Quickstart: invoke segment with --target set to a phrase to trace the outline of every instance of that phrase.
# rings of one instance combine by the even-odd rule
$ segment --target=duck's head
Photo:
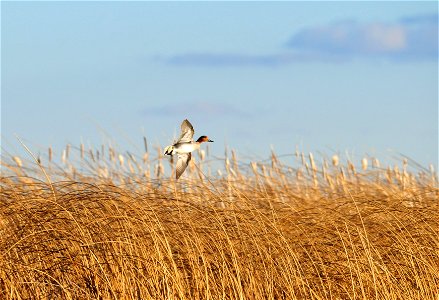
[[[200,143],[205,142],[214,142],[208,138],[209,137],[202,135],[204,136],[200,136],[196,142]]]

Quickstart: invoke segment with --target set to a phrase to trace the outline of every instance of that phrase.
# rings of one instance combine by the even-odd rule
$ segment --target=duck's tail
[[[164,151],[164,155],[171,155],[175,154],[175,150],[173,145],[172,145],[165,147]]]

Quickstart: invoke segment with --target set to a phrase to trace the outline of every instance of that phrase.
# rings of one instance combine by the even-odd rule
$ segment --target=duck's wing
[[[177,139],[177,143],[182,143],[191,142],[193,138],[194,132],[194,130],[192,124],[186,119],[182,122],[181,127],[181,134],[178,140]]]
[[[178,158],[176,168],[176,179],[180,179],[179,178],[183,173],[187,167],[189,162],[191,159],[191,153],[185,153],[181,154],[178,154]]]

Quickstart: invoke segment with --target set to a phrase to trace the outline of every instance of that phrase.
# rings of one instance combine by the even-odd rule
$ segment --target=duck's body
[[[192,141],[188,142],[176,142],[176,143],[165,148],[165,152],[164,153],[165,155],[184,154],[192,152],[200,148],[201,142],[197,142]]]
[[[201,136],[197,141],[193,141],[194,130],[192,125],[186,118],[181,125],[181,133],[180,137],[177,142],[172,145],[166,147],[164,153],[166,155],[171,155],[178,154],[178,157],[176,171],[176,178],[178,179],[182,174],[186,168],[188,164],[191,159],[191,152],[200,148],[201,143],[206,142],[213,142],[206,136]]]

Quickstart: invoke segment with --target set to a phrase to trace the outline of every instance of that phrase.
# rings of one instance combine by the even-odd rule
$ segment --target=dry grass
[[[225,160],[222,175],[207,175],[220,160],[207,161],[204,154],[188,171],[188,177],[177,182],[164,177],[165,168],[162,156],[152,159],[147,151],[142,157],[119,153],[110,147],[87,151],[83,145],[76,149],[69,147],[62,152],[59,166],[53,161],[55,154],[51,149],[47,158],[38,158],[42,165],[16,157],[3,157],[2,162],[0,214],[0,299],[439,299],[438,191],[436,173],[418,168],[418,173],[409,172],[407,160],[398,168],[382,169],[376,159],[361,160],[359,169],[351,162],[342,163],[340,158],[333,156],[331,165],[325,162],[317,163],[312,155],[297,154],[298,165],[294,167],[283,164],[275,154],[264,163],[240,164],[235,154]]]

